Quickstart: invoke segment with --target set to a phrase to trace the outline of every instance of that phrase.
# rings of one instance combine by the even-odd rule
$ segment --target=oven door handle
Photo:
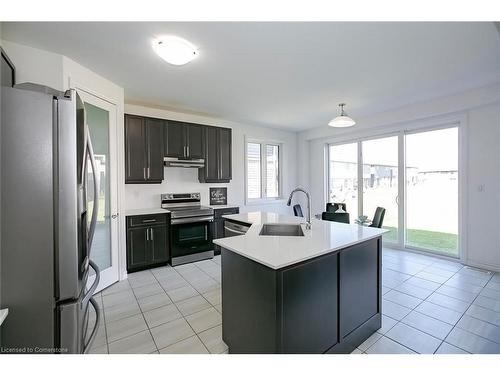
[[[224,229],[232,233],[234,233],[240,235],[245,235],[246,233],[246,232],[235,230],[230,228],[226,226],[225,225]]]
[[[207,222],[213,222],[214,219],[213,216],[204,216],[202,217],[195,217],[181,218],[171,219],[171,225],[181,224],[188,223]]]

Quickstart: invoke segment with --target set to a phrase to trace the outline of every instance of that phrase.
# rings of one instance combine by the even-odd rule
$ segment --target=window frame
[[[265,141],[265,140],[247,137],[245,137],[244,144],[244,156],[245,178],[244,184],[245,186],[245,202],[247,205],[277,203],[283,201],[283,155],[284,143],[280,141],[270,140]],[[261,155],[260,172],[261,176],[260,189],[261,194],[260,198],[248,198],[248,144],[250,143],[260,144]],[[278,146],[278,197],[267,197],[267,153],[265,152],[266,146]]]

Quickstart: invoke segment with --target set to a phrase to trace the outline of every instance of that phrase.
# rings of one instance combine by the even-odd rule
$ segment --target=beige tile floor
[[[459,263],[430,256],[389,249],[383,249],[383,311],[382,328],[358,347],[353,353],[379,354],[402,353],[500,353],[500,274],[465,267]],[[168,266],[130,274],[128,280],[118,282],[95,296],[103,312],[103,320],[90,353],[227,353],[227,347],[221,338],[221,278],[220,255],[213,259],[175,267]]]
[[[227,353],[227,347],[222,340],[221,299],[221,278],[220,255],[213,259],[175,267],[167,266],[129,274],[127,280],[116,283],[95,296],[102,312],[102,322],[90,353],[142,353]],[[94,318],[92,315],[90,327]]]

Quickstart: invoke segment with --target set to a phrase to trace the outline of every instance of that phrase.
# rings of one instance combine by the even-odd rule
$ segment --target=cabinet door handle
[[[189,151],[189,146],[190,145],[186,146],[187,152],[186,151],[186,156],[189,156],[190,152]]]
[[[150,167],[148,167],[147,170],[147,177],[149,180],[150,176]]]
[[[149,241],[149,227],[146,231],[146,240]]]
[[[186,146],[183,146],[183,154],[185,158],[187,155],[186,150]]]
[[[146,169],[144,166],[143,171],[143,177],[145,181],[146,178]]]
[[[151,241],[155,242],[154,241],[154,233],[153,228],[150,228],[151,234],[150,235]]]

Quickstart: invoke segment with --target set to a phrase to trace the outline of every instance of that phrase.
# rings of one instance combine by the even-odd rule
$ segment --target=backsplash
[[[160,184],[125,184],[126,204],[126,209],[135,209],[160,207],[160,195],[163,193],[183,193],[200,192],[203,205],[209,205],[209,187],[218,187],[223,186],[228,188],[228,203],[236,203],[236,198],[232,191],[231,183],[217,184],[198,183],[198,170],[194,168],[170,168],[165,168],[165,180]]]
[[[293,210],[286,205],[285,201],[262,205],[251,205],[245,206],[244,191],[244,186],[243,182],[237,183],[244,178],[233,179],[230,183],[212,184],[198,182],[198,170],[194,168],[165,168],[165,180],[160,184],[125,184],[125,194],[126,210],[153,208],[160,207],[161,201],[160,195],[163,193],[182,193],[201,192],[201,205],[209,205],[209,187],[227,187],[228,191],[228,204],[233,204],[239,206],[241,212],[260,211],[281,213],[291,215]]]

